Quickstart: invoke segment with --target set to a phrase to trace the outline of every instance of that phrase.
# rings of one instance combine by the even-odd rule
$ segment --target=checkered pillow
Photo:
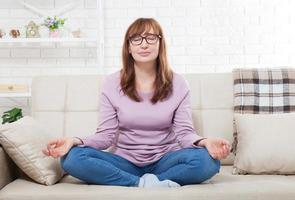
[[[234,89],[234,112],[237,113],[266,114],[279,113],[286,113],[295,111],[295,69],[291,68],[275,68],[271,69],[233,69]],[[234,120],[234,131],[233,136],[234,138],[231,151],[235,156],[238,142],[236,128]]]

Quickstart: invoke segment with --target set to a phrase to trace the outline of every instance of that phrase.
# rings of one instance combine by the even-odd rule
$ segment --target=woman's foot
[[[138,187],[148,188],[157,187],[171,188],[175,187],[179,187],[181,186],[177,183],[170,180],[166,180],[160,181],[157,177],[156,175],[147,173],[148,174],[144,174],[140,179]]]

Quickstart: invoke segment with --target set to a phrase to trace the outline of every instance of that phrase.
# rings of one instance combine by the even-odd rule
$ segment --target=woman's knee
[[[196,149],[192,152],[191,153],[191,158],[192,160],[190,164],[194,166],[194,171],[197,173],[193,173],[191,178],[195,177],[197,183],[200,183],[212,177],[220,171],[220,160],[212,158],[206,148],[199,148],[201,149]]]
[[[201,162],[202,162],[204,167],[205,167],[211,171],[216,173],[219,172],[220,168],[220,160],[216,159],[215,159],[211,156],[206,148],[202,148],[204,149],[201,149],[200,156]]]
[[[68,153],[61,157],[61,160],[60,160],[62,168],[66,171],[69,172],[71,167],[76,165],[76,161],[83,153],[83,148],[79,147],[72,147],[69,151]]]
[[[221,160],[215,159],[211,156],[206,148],[205,147],[202,153],[201,160],[201,165],[203,169],[204,170],[202,170],[206,179],[208,179],[212,177],[220,171],[221,164],[220,161]]]

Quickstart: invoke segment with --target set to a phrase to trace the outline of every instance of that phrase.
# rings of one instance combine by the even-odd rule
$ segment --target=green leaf
[[[9,123],[16,121],[24,116],[22,114],[22,109],[18,108],[14,108],[10,110],[4,112],[2,116],[2,124]]]

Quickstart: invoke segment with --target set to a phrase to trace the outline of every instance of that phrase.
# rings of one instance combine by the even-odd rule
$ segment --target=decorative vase
[[[58,38],[62,35],[60,35],[60,30],[58,29],[52,29],[54,30],[50,30],[49,33],[49,37],[54,38]]]

